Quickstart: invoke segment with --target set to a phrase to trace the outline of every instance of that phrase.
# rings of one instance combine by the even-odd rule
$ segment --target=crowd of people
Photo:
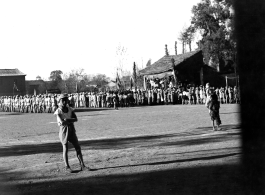
[[[169,87],[165,89],[157,87],[151,87],[146,90],[138,90],[134,91],[130,90],[120,90],[104,92],[82,92],[67,95],[69,100],[68,105],[74,108],[111,108],[118,109],[118,107],[126,107],[146,105],[155,105],[180,104],[184,105],[189,104],[205,104],[207,96],[206,91],[206,87],[202,86],[193,86],[189,85],[186,87]],[[22,96],[18,95],[14,96],[0,96],[0,110],[6,112],[38,113],[53,113],[58,108],[59,94],[41,94],[39,95],[28,95]],[[217,96],[221,104],[238,103],[240,102],[240,93],[238,87],[228,87],[215,88],[211,87],[211,89]]]

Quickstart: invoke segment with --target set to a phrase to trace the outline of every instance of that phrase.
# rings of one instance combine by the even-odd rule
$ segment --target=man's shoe
[[[90,168],[85,166],[81,166],[81,171],[90,171],[91,169]]]

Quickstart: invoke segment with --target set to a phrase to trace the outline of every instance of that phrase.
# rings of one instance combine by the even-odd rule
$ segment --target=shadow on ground
[[[86,112],[99,111],[110,110],[114,110],[110,108],[75,108],[75,110],[74,108],[75,112]]]
[[[230,114],[241,113],[239,112],[228,112],[226,113],[220,113],[220,115],[225,114]]]
[[[242,183],[241,184],[242,175],[240,171],[240,165],[233,165],[198,166],[190,168],[176,168],[168,170],[129,174],[127,170],[125,174],[110,174],[99,176],[89,176],[89,173],[84,173],[88,175],[82,178],[59,181],[55,181],[39,182],[34,180],[27,184],[22,184],[16,187],[23,194],[36,194],[40,195],[49,194],[60,194],[67,195],[78,194],[83,195],[87,194],[94,195],[124,195],[163,195],[161,194],[169,195],[174,194],[187,195],[192,194],[199,195],[224,194],[228,195],[243,194],[244,190]]]
[[[107,114],[92,114],[88,115],[84,115],[78,116],[78,118],[87,117],[96,116],[105,115]]]
[[[27,113],[13,112],[0,112],[0,116],[4,116],[13,115],[23,115]]]
[[[204,127],[202,128],[197,128],[200,130],[194,130],[190,132],[186,132],[171,134],[167,134],[146,136],[142,136],[121,138],[90,140],[79,141],[80,144],[83,150],[114,150],[130,148],[141,147],[169,146],[180,146],[199,145],[209,143],[213,143],[226,141],[235,139],[234,136],[239,136],[241,132],[236,132],[224,133],[208,131],[207,129],[212,127]],[[59,153],[62,151],[62,147],[59,141],[56,143],[51,143],[29,144],[25,144],[0,147],[0,156],[4,157],[7,156],[13,156],[30,155],[44,153]],[[240,127],[237,125],[228,125],[223,127],[226,132],[233,129],[237,129]],[[201,136],[199,135],[207,133],[209,134],[206,136]],[[207,130],[202,132],[202,129]],[[176,139],[180,137],[182,139]]]
[[[228,125],[221,125],[220,127],[222,130],[223,131],[231,130],[236,129],[241,129],[241,125],[237,124],[232,124]],[[199,127],[195,129],[206,130],[212,130],[212,126],[207,126],[209,127]]]

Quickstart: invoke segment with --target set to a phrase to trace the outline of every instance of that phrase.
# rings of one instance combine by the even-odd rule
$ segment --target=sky
[[[190,25],[191,13],[191,8],[201,0],[190,0],[186,1],[170,0],[99,0],[96,1],[88,0],[69,1],[68,0],[13,0],[9,1],[0,1],[0,69],[8,69],[17,68],[27,75],[25,80],[35,80],[36,76],[40,76],[44,79],[48,79],[52,70],[60,70],[64,73],[67,73],[74,69],[82,68],[86,74],[104,74],[111,78],[115,77],[117,67],[123,66],[123,70],[132,72],[133,63],[135,62],[139,69],[143,69],[150,58],[153,63],[165,55],[165,44],[168,45],[169,54],[175,54],[174,43],[178,41],[178,53],[181,53],[182,49],[181,43],[178,39],[179,33],[182,29]],[[119,47],[123,47],[127,50],[120,55],[117,53]],[[193,50],[197,47],[193,42]]]

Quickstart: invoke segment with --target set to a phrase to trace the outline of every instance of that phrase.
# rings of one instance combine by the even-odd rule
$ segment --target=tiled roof
[[[16,69],[0,69],[0,76],[26,76],[26,74],[22,73],[20,70]]]
[[[174,58],[175,62],[175,66],[179,65],[180,64],[187,59],[191,57],[200,52],[201,52],[201,50],[198,50],[194,51],[182,54],[177,55],[173,55],[165,56],[160,59],[151,65],[147,67],[146,68],[139,71],[141,75],[146,75],[163,73],[168,71],[172,71],[172,63],[171,59]]]

